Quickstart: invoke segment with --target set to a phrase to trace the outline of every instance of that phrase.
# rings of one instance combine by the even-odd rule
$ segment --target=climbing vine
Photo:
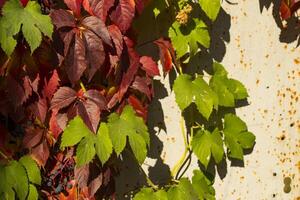
[[[247,100],[248,95],[247,90],[241,82],[230,77],[224,66],[212,59],[210,65],[203,69],[198,67],[197,61],[203,52],[209,55],[211,46],[212,28],[222,9],[220,0],[162,0],[158,1],[144,0],[9,0],[1,0],[0,5],[1,10],[0,25],[0,92],[2,96],[0,103],[0,180],[0,199],[116,199],[115,178],[118,174],[118,163],[123,162],[122,158],[123,152],[131,152],[136,162],[140,165],[145,161],[151,142],[148,127],[148,108],[155,95],[153,87],[154,77],[175,74],[174,81],[170,83],[178,105],[182,112],[181,122],[185,151],[172,170],[170,182],[163,186],[154,184],[146,174],[147,185],[140,187],[138,191],[133,191],[133,199],[215,199],[214,180],[207,176],[206,171],[209,165],[218,164],[227,158],[243,160],[244,150],[254,148],[255,136],[247,130],[247,125],[234,113],[234,109],[239,101]],[[202,167],[195,170],[191,180],[185,177],[183,168],[188,167],[187,161],[194,153]]]

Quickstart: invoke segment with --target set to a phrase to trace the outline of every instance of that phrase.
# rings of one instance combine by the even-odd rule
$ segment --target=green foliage
[[[248,149],[252,148],[255,142],[255,137],[252,133],[248,131],[245,122],[243,122],[240,118],[235,115],[231,114],[227,114],[225,117],[224,127],[224,131],[226,146],[228,146],[230,152],[229,155],[232,158],[243,160],[243,149]]]
[[[41,185],[41,179],[40,172],[34,160],[28,156],[24,156],[18,161],[13,161],[15,160],[10,161],[7,165],[0,165],[0,195],[1,199],[8,200],[15,199],[15,195],[21,200],[29,199],[30,200],[37,200],[38,198],[36,187],[33,184]]]
[[[211,134],[208,130],[198,131],[196,135],[193,137],[192,144],[191,142],[193,151],[196,155],[201,163],[207,168],[208,165],[212,154],[216,163],[220,163],[222,161],[224,154],[222,137],[221,136],[218,129],[216,128]]]
[[[191,56],[195,55],[199,49],[199,47],[198,43],[206,48],[209,48],[210,44],[210,37],[206,26],[203,21],[200,20],[195,18],[191,22],[186,25],[182,25],[177,21],[175,21],[169,29],[169,36],[175,49],[177,54],[176,54],[178,58],[182,57],[187,53],[189,52]]]
[[[212,186],[212,182],[204,176],[204,174],[199,170],[194,170],[194,174],[192,178],[192,183],[189,179],[185,178],[180,179],[178,184],[172,185],[168,190],[166,189],[162,189],[154,191],[150,188],[144,188],[139,191],[135,196],[133,199],[136,200],[180,200],[184,199],[193,200],[205,200],[203,199],[211,200],[215,200],[214,196],[215,192]]]
[[[221,6],[221,1],[219,0],[199,0],[200,5],[202,9],[211,20],[214,21],[217,17],[219,13]]]
[[[227,72],[221,64],[216,63],[215,62],[213,66],[214,70],[214,74],[211,79],[209,84],[210,86],[215,92],[218,96],[220,106],[230,107],[234,107],[235,105],[235,100],[239,100],[244,99],[248,97],[248,94],[246,89],[242,83],[234,79],[229,79],[227,76]]]
[[[146,126],[141,118],[136,116],[135,112],[131,106],[126,106],[123,110],[122,114],[113,113],[109,116],[108,123],[101,123],[97,135],[94,135],[87,127],[79,116],[70,121],[62,136],[61,148],[72,146],[79,144],[76,151],[77,163],[78,166],[82,166],[92,161],[96,153],[103,165],[107,161],[112,153],[113,147],[118,156],[124,149],[127,142],[127,136],[129,139],[129,143],[134,154],[138,162],[142,164],[145,159],[147,154],[147,147],[149,144],[149,134]]]
[[[24,36],[29,45],[32,53],[39,46],[42,40],[42,33],[51,38],[53,30],[53,26],[51,22],[50,17],[46,15],[42,15],[40,10],[40,6],[37,2],[33,1],[29,1],[26,7],[24,9],[19,0],[10,0],[5,3],[2,9],[2,13],[3,15],[0,20],[0,43],[2,48],[8,56],[11,55],[17,43],[16,35],[21,29]]]
[[[126,145],[127,137],[128,135],[130,145],[135,156],[139,163],[143,163],[146,157],[147,151],[147,147],[150,141],[148,131],[146,126],[141,118],[136,116],[135,112],[131,106],[126,106],[123,110],[122,114],[119,116],[118,114],[114,113],[109,116],[108,122],[108,126],[110,135],[115,152],[119,155],[124,149]]]
[[[199,76],[194,80],[193,81],[191,76],[186,74],[183,74],[178,76],[174,83],[173,89],[175,93],[176,101],[182,111],[186,108],[193,102],[195,103],[200,113],[207,119],[208,119],[214,107],[217,108],[218,104],[218,99],[216,95],[208,85],[203,79],[203,78]]]

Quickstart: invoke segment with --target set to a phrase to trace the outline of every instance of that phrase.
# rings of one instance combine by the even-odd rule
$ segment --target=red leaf
[[[97,191],[101,186],[103,182],[103,176],[101,172],[99,176],[98,176],[90,182],[89,186],[88,190],[89,188],[89,196],[92,197],[96,194]]]
[[[82,25],[87,28],[94,32],[97,36],[101,38],[105,43],[111,46],[112,46],[111,39],[108,31],[103,21],[98,18],[94,16],[91,16],[84,18],[82,22]]]
[[[59,110],[70,105],[73,101],[74,102],[77,97],[76,94],[77,94],[76,91],[71,88],[67,87],[60,87],[54,95],[51,102],[51,106],[50,108],[51,110],[55,109]]]
[[[86,30],[82,33],[84,33],[84,37],[86,42],[87,56],[90,68],[89,67],[88,76],[89,81],[91,80],[96,72],[103,64],[105,60],[105,54],[103,46],[102,41],[99,37],[92,32],[88,30]]]
[[[131,86],[131,88],[135,89],[143,93],[147,96],[150,101],[151,99],[151,91],[148,86],[147,80],[148,79],[144,78],[137,76]]]
[[[118,27],[114,25],[110,25],[108,28],[108,30],[111,36],[114,43],[114,44],[116,51],[117,54],[120,58],[123,50],[123,36],[121,32]]]
[[[138,115],[144,119],[144,121],[147,121],[148,112],[147,110],[140,101],[140,100],[135,97],[136,96],[131,95],[128,99],[128,103],[133,107],[137,114]]]
[[[29,0],[20,0],[21,3],[23,7],[27,7],[26,6]]]
[[[168,73],[172,68],[172,58],[175,58],[175,53],[171,43],[168,41],[161,38],[153,42],[157,45],[158,45],[160,52],[160,59],[165,73]]]
[[[95,133],[97,132],[98,124],[99,124],[101,111],[99,107],[92,101],[88,99],[84,102],[79,101],[77,106],[78,108],[78,116],[79,114],[89,129]]]
[[[32,149],[31,154],[31,155],[36,162],[37,162],[39,166],[45,166],[46,163],[49,157],[49,148],[46,140],[43,141],[43,142],[36,147]]]
[[[23,79],[23,86],[25,95],[25,99],[28,99],[32,94],[32,90],[33,92],[31,85],[31,81],[29,77],[27,76],[26,75]]]
[[[159,71],[158,66],[156,62],[154,62],[152,58],[147,56],[143,56],[140,58],[140,62],[142,65],[142,69],[144,69],[148,75],[153,77],[154,76],[159,75]]]
[[[18,106],[20,106],[27,100],[26,95],[23,88],[13,77],[9,75],[7,78],[7,93],[9,102],[11,102],[15,110]]]
[[[81,167],[76,167],[74,171],[74,176],[76,177],[74,177],[77,183],[78,183],[78,187],[81,188],[87,187],[88,182],[89,178],[90,171],[89,169],[89,165],[88,164]]]
[[[68,56],[67,55],[69,52],[70,47],[71,43],[75,42],[74,41],[74,38],[75,32],[72,30],[70,31],[65,35],[63,39],[64,45],[64,56]]]
[[[143,10],[144,10],[145,5],[145,1],[144,3],[145,0],[135,0],[136,4],[136,7],[139,14],[141,15]]]
[[[128,38],[126,37],[125,36],[124,40],[127,47],[130,60],[130,65],[127,71],[124,75],[121,82],[120,87],[117,93],[114,94],[114,95],[108,104],[108,108],[112,108],[116,103],[117,102],[116,100],[117,98],[120,103],[124,95],[127,91],[133,80],[136,73],[137,73],[139,66],[139,56],[133,48],[134,46],[133,42]]]
[[[84,42],[78,33],[75,36],[75,42],[74,46],[71,46],[69,50],[69,53],[65,61],[66,61],[65,64],[66,71],[70,81],[74,84],[78,81],[87,67],[86,55],[86,51]]]
[[[80,16],[81,8],[82,0],[64,0],[65,4],[69,7],[68,8],[72,10],[76,16]]]
[[[108,14],[108,12],[112,7],[114,4],[115,0],[83,0],[83,6],[86,11],[91,15],[99,17],[103,22],[105,22]]]
[[[43,130],[39,128],[35,128],[32,126],[30,126],[25,128],[25,135],[23,139],[23,147],[30,149],[34,147],[38,144],[39,144],[43,136]]]
[[[45,121],[46,115],[48,110],[47,101],[45,98],[39,98],[38,102],[34,102],[36,103],[30,105],[29,108],[32,111],[36,118],[37,118],[41,121],[40,122],[44,123]]]
[[[43,91],[44,98],[45,97],[49,99],[47,100],[50,100],[56,91],[59,85],[60,80],[58,74],[56,70],[54,70],[52,75],[49,81],[47,82],[45,79],[45,85]]]
[[[99,108],[99,109],[103,110],[107,109],[107,103],[106,99],[99,91],[95,90],[87,90],[89,91],[85,92],[83,96],[88,99],[95,103]]]
[[[76,27],[76,24],[74,16],[69,12],[65,10],[61,9],[57,9],[59,10],[55,10],[51,11],[50,15],[52,22],[56,27],[58,29],[62,28],[63,27]]]
[[[58,110],[54,109],[53,111],[52,109],[52,113],[49,121],[49,130],[50,130],[52,134],[55,139],[58,139],[59,136],[62,132],[62,130],[59,125],[58,122],[57,118]]]
[[[291,13],[290,8],[285,2],[284,0],[281,1],[280,10],[280,14],[282,19],[285,20],[291,17]]]
[[[135,14],[135,1],[133,0],[120,0],[118,5],[116,9],[112,14],[111,17],[112,17],[112,21],[118,26],[120,30],[124,33],[128,30],[131,25],[133,19]]]

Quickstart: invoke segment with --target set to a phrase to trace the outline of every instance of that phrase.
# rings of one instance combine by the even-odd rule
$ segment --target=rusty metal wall
[[[280,30],[277,26],[272,15],[272,9],[260,11],[259,0],[239,0],[237,5],[230,5],[224,2],[222,7],[231,16],[230,35],[224,37],[226,47],[221,44],[215,43],[215,48],[223,48],[226,52],[222,62],[229,72],[230,76],[242,81],[248,89],[249,95],[249,105],[237,109],[237,113],[248,125],[249,130],[253,132],[257,138],[255,147],[252,153],[245,156],[244,166],[228,161],[222,170],[216,170],[216,180],[215,184],[217,200],[233,200],[237,199],[250,200],[274,199],[279,200],[285,200],[300,199],[300,74],[300,47],[296,48],[297,42],[286,44],[279,41]],[[184,149],[180,128],[180,112],[175,102],[174,94],[170,92],[169,79],[159,78],[165,89],[157,91],[160,97],[151,107],[152,112],[150,126],[154,126],[156,144],[150,153],[150,157],[143,166],[153,180],[159,182],[168,176],[168,165],[172,167],[179,159]],[[133,189],[137,185],[146,181],[138,177],[141,175],[136,166],[124,166],[126,174],[121,174],[117,181],[119,185],[116,190],[124,192]],[[196,158],[192,157],[192,165],[186,174],[191,177],[193,169],[198,168]],[[291,178],[291,190],[284,189],[284,181],[287,177]],[[161,123],[165,117],[165,125]]]

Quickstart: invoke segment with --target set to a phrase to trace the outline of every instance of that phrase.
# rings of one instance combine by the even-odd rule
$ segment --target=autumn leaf
[[[128,27],[130,27],[135,14],[135,1],[133,0],[120,0],[118,5],[115,11],[113,12],[111,16],[114,23],[119,27],[123,34],[124,33],[130,28]]]

